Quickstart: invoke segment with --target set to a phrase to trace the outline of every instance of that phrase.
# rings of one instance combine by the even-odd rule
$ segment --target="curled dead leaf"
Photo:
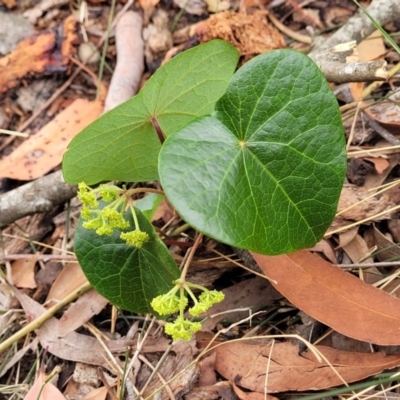
[[[400,300],[372,286],[368,285],[353,275],[347,273],[308,251],[303,250],[298,252],[277,256],[268,256],[251,253],[253,257],[265,274],[274,281],[273,286],[292,303],[312,317],[345,335],[363,341],[383,345],[400,345]]]
[[[400,355],[388,356],[382,353],[359,353],[342,351],[323,346],[316,346],[317,351],[324,356],[322,362],[317,361],[315,355],[309,350],[300,354],[297,346],[289,342],[269,344],[252,343],[248,342],[226,342],[215,349],[216,355],[216,370],[223,376],[240,387],[263,394],[265,390],[269,393],[289,391],[319,390],[359,380],[375,374],[385,369],[392,368],[400,364]]]

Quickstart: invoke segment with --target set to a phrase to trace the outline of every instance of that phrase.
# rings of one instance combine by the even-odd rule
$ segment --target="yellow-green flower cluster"
[[[202,326],[200,322],[193,322],[189,320],[185,319],[179,316],[174,322],[168,323],[165,326],[165,332],[169,335],[175,340],[186,340],[186,341],[190,340],[193,334],[201,329]]]
[[[125,195],[126,190],[113,185],[101,185],[97,188],[93,189],[83,182],[79,184],[78,197],[83,204],[81,215],[86,221],[82,224],[84,228],[88,229],[95,230],[98,235],[106,235],[111,236],[115,229],[122,230],[128,229],[130,225],[129,221],[125,219],[124,214],[128,201]],[[129,204],[135,224],[135,230],[121,233],[120,238],[126,241],[127,244],[140,248],[150,239],[147,233],[140,230],[134,207]],[[107,203],[111,203],[99,210],[99,203],[97,199],[98,196]]]
[[[213,304],[220,302],[224,299],[224,293],[214,290],[209,290],[201,286],[187,282],[181,282],[178,280],[173,288],[166,294],[158,296],[150,303],[153,309],[161,315],[168,315],[179,311],[179,315],[175,321],[167,323],[165,327],[165,332],[170,335],[175,340],[190,340],[192,334],[200,330],[201,326],[201,322],[194,322],[184,318],[184,311],[188,303],[187,293],[193,301],[194,305],[188,310],[191,315],[197,316],[207,311]],[[190,288],[200,289],[202,292],[197,299]],[[177,294],[179,289],[179,297]]]
[[[140,248],[150,239],[149,235],[146,232],[138,230],[134,230],[134,231],[127,232],[125,233],[121,233],[120,238],[126,241],[127,244]]]

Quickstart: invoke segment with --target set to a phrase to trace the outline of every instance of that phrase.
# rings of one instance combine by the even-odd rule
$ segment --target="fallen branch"
[[[137,93],[142,75],[144,71],[144,44],[142,38],[142,17],[137,13],[132,11],[128,11],[121,17],[116,26],[115,39],[116,37],[117,59],[117,63],[112,78],[105,103],[104,112],[106,112],[132,97]]]
[[[309,57],[313,59],[322,71],[327,80],[337,83],[354,82],[369,82],[386,80],[388,76],[386,69],[386,62],[383,60],[366,62],[346,63],[347,57],[352,56],[353,48],[364,39],[370,35],[376,28],[366,14],[360,9],[348,22],[327,39],[317,38],[314,42],[313,50],[309,53]],[[367,9],[368,14],[381,26],[400,18],[400,2],[396,0],[373,0]]]
[[[76,185],[69,185],[64,182],[61,171],[53,173],[19,187],[0,196],[0,228],[2,228],[18,219],[31,214],[45,212],[49,211],[56,205],[62,204],[76,195],[77,190]]]

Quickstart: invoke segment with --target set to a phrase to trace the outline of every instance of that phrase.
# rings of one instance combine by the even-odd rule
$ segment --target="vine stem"
[[[189,254],[184,265],[181,273],[181,277],[179,278],[179,282],[180,284],[184,284],[189,267],[193,259],[195,253],[202,240],[204,234],[200,233],[199,233],[194,242]]]

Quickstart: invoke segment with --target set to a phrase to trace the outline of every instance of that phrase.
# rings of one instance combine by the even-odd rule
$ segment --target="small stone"
[[[91,42],[85,42],[81,44],[80,44],[78,52],[79,58],[83,63],[91,64],[95,64],[99,62],[100,58],[100,53],[96,48]]]

